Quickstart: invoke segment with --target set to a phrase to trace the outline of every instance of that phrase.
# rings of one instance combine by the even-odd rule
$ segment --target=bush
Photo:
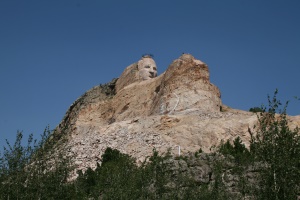
[[[258,107],[252,107],[254,108],[250,108],[249,111],[252,112],[256,113],[259,112],[264,112],[264,110],[262,108]]]

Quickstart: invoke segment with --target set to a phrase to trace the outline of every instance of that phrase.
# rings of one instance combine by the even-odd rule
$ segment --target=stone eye
[[[153,70],[157,70],[156,67],[153,67]]]
[[[149,68],[151,67],[147,65],[146,67],[145,65],[145,68]]]

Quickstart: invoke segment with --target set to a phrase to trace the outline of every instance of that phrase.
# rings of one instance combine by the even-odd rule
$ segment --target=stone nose
[[[152,77],[154,76],[154,71],[151,71],[149,72]]]

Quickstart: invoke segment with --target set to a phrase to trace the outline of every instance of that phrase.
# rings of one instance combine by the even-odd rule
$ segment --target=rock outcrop
[[[220,90],[210,82],[208,65],[188,54],[184,54],[172,62],[166,71],[158,77],[149,74],[149,79],[140,79],[139,74],[139,63],[135,63],[126,68],[121,76],[108,84],[97,86],[88,91],[72,104],[63,120],[57,128],[55,134],[63,136],[67,141],[61,146],[69,156],[74,156],[77,169],[85,169],[89,167],[95,167],[107,147],[115,148],[136,158],[138,162],[142,162],[148,156],[152,154],[153,147],[160,152],[165,152],[170,148],[172,154],[177,155],[179,145],[183,154],[201,149],[205,152],[210,152],[212,147],[217,145],[223,140],[232,140],[238,136],[247,144],[249,140],[248,128],[252,128],[257,120],[256,114],[244,111],[232,109],[222,104]],[[290,119],[294,125],[299,125],[300,119]]]

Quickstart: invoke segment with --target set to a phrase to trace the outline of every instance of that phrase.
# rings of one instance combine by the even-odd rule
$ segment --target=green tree
[[[111,149],[109,146],[105,151],[101,158],[102,162],[101,165],[97,163],[97,167],[94,171],[89,167],[83,174],[81,171],[77,171],[79,175],[75,183],[78,193],[83,197],[89,198],[93,198],[97,199],[101,197],[103,199],[138,199],[140,194],[140,185],[138,181],[139,172],[138,168],[135,164],[135,160],[128,155],[122,153],[115,149]]]
[[[278,89],[276,90],[272,99],[268,96],[269,108],[262,107],[263,112],[258,115],[258,124],[255,128],[255,132],[253,134],[250,130],[251,138],[251,142],[250,149],[259,167],[260,184],[258,188],[258,199],[270,199],[274,200],[285,199],[296,199],[297,193],[299,193],[300,175],[300,144],[299,129],[297,128],[291,130],[288,125],[288,120],[286,110],[288,102],[284,105],[282,111],[280,108],[282,104],[277,98]]]
[[[22,132],[17,132],[16,141],[12,146],[7,140],[7,147],[4,147],[4,152],[0,159],[0,199],[72,199],[74,192],[74,187],[70,184],[67,183],[68,175],[71,169],[69,160],[67,158],[63,158],[59,152],[55,152],[54,145],[55,141],[49,139],[52,133],[47,126],[40,141],[33,140],[33,135],[31,134],[28,139],[28,144],[24,146],[22,144],[22,140],[23,136]]]
[[[245,146],[240,138],[241,137],[236,137],[232,144],[228,139],[226,143],[221,143],[221,144],[218,149],[218,152],[225,156],[224,158],[221,157],[217,163],[214,166],[216,177],[218,184],[223,181],[220,178],[220,170],[215,170],[217,169],[221,167],[221,168],[225,168],[224,171],[228,171],[231,176],[235,176],[239,178],[236,179],[236,186],[239,192],[239,194],[232,199],[245,198],[248,194],[251,186],[246,176],[247,172],[246,171],[248,167],[248,166],[253,163],[251,162],[253,159],[250,152]]]
[[[22,132],[18,131],[16,137],[15,143],[12,146],[6,139],[7,147],[4,147],[3,155],[1,159],[1,163],[0,178],[1,182],[0,187],[0,195],[1,199],[19,199],[22,195],[24,191],[24,184],[26,180],[26,176],[25,167],[27,163],[28,165],[30,155],[32,154],[32,150],[31,146],[32,140],[32,135],[29,136],[27,148],[22,146],[21,144],[23,136]]]
[[[242,141],[239,136],[233,141],[233,143],[232,145],[228,139],[226,143],[221,143],[221,144],[218,148],[218,152],[219,152],[224,155],[230,155],[234,157],[236,164],[243,164],[248,162],[251,160],[251,156],[249,151],[242,142]]]

